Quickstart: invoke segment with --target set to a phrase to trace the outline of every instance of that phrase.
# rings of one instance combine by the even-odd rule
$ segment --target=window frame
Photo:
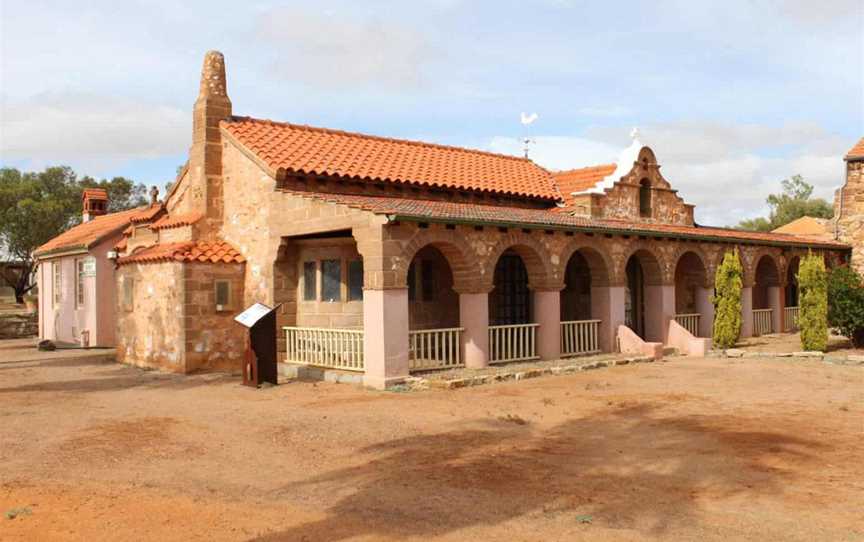
[[[352,259],[347,261],[347,293],[346,298],[347,302],[358,301],[363,301],[364,268],[362,259]],[[352,273],[352,268],[359,265],[359,277],[355,277]],[[355,284],[355,279],[359,279],[359,284]],[[357,288],[356,293],[355,288]]]
[[[52,294],[53,306],[59,306],[62,302],[62,261],[58,261],[52,262]]]
[[[639,204],[639,216],[645,218],[650,218],[652,215],[652,191],[649,179],[643,179],[639,181],[639,190],[638,194]]]
[[[321,283],[320,292],[320,301],[330,303],[341,303],[343,298],[342,293],[342,286],[344,282],[342,275],[342,260],[338,258],[334,259],[320,259],[320,266]],[[327,271],[328,266],[336,266],[336,276],[328,276]],[[336,289],[331,292],[327,292],[329,286],[331,290]],[[328,293],[336,294],[328,296]]]
[[[229,279],[214,279],[213,283],[214,293],[214,305],[217,312],[219,312],[231,310],[233,298],[232,291],[232,281]],[[219,303],[219,288],[223,284],[226,288],[226,296],[227,298],[225,303]]]
[[[84,280],[85,276],[84,271],[85,258],[78,258],[74,260],[75,268],[75,304],[76,310],[85,307],[85,287]]]
[[[314,302],[318,300],[318,282],[317,278],[318,274],[318,264],[317,260],[307,260],[302,263],[302,274],[303,274],[301,295],[304,302]],[[310,283],[307,271],[311,269],[311,283]]]

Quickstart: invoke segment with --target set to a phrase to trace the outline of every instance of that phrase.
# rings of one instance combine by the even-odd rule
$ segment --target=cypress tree
[[[743,270],[736,248],[735,252],[726,252],[715,276],[715,295],[713,299],[715,310],[713,329],[713,341],[715,346],[725,349],[734,346],[739,337],[742,325],[741,300]]]
[[[800,291],[799,306],[799,325],[802,348],[806,351],[826,351],[828,340],[827,314],[828,310],[827,285],[827,274],[823,259],[817,255],[809,253],[801,262],[797,276]]]

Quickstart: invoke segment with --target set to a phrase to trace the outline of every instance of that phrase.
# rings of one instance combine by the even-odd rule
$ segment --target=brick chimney
[[[232,111],[232,104],[227,94],[224,58],[219,51],[209,51],[205,54],[201,74],[199,93],[194,105],[193,116],[193,135],[189,158],[189,171],[192,190],[189,192],[192,198],[190,211],[198,211],[204,214],[203,234],[208,237],[217,232],[222,222],[222,138],[219,126],[221,120],[230,118]]]
[[[87,222],[95,217],[107,214],[108,200],[108,194],[105,189],[97,188],[85,188],[82,194],[83,210],[83,222]]]

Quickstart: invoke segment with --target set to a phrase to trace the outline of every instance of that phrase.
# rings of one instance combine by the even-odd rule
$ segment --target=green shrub
[[[742,324],[741,297],[743,269],[736,250],[735,252],[726,252],[722,262],[718,268],[715,277],[715,294],[713,301],[715,308],[715,313],[713,327],[713,341],[715,346],[726,349],[734,346],[739,337]]]
[[[809,253],[801,262],[797,276],[800,294],[799,303],[799,325],[802,348],[807,351],[826,351],[828,340],[828,325],[827,315],[828,311],[827,282],[827,273],[822,256]]]
[[[838,329],[841,334],[851,339],[856,348],[864,347],[864,278],[849,267],[837,267],[830,272],[828,283],[828,322],[831,327]]]

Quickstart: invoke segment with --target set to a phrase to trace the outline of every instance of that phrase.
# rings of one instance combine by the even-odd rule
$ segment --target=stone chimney
[[[94,217],[106,214],[109,200],[107,190],[100,188],[85,188],[82,194],[83,210],[83,222],[88,222]]]
[[[205,54],[201,74],[199,93],[194,105],[193,116],[193,135],[189,158],[190,192],[191,198],[189,211],[198,211],[204,214],[202,233],[209,236],[218,232],[222,219],[222,138],[218,122],[231,117],[232,105],[227,95],[225,66],[222,52],[210,51]]]

